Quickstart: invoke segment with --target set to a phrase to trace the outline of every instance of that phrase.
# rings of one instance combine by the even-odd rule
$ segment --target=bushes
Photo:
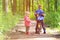
[[[14,27],[14,26],[18,21],[20,17],[18,16],[20,15],[14,15],[14,16],[10,13],[6,14],[8,15],[2,15],[2,17],[1,21],[2,19],[0,27],[2,28],[2,32],[5,32],[9,30],[9,29]]]
[[[30,14],[30,18],[33,20],[35,20],[35,17],[34,12],[31,12]]]
[[[45,22],[47,24],[52,28],[59,26],[58,25],[58,23],[60,19],[59,20],[59,15],[58,14],[60,13],[56,12],[52,12],[52,11],[48,13],[46,13]]]
[[[20,16],[19,15],[15,15],[13,16],[10,11],[8,14],[4,15],[4,13],[0,13],[0,31],[2,34],[2,36],[0,34],[0,39],[2,37],[2,39],[1,40],[5,39],[4,38],[4,34],[11,29],[16,25],[20,18]]]

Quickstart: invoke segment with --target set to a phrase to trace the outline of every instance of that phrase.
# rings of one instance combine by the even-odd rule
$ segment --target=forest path
[[[15,26],[16,27],[11,30],[11,32],[10,30],[7,34],[6,40],[60,40],[60,34],[56,31],[58,30],[52,30],[48,28],[46,29],[47,33],[45,34],[44,35],[42,31],[41,34],[37,34],[33,33],[35,32],[35,27],[36,23],[33,19],[32,22],[32,24],[30,28],[31,35],[30,33],[30,35],[26,35],[25,32],[24,20],[21,19],[17,25]]]

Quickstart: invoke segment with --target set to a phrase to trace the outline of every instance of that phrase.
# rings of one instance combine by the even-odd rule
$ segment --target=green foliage
[[[15,14],[17,15],[12,15],[11,12],[7,13],[6,15],[4,14],[2,13],[4,12],[0,13],[0,33],[1,31],[2,35],[0,35],[1,40],[5,39],[4,38],[4,35],[5,33],[13,28],[14,28],[15,25],[19,22],[20,16],[20,15]]]
[[[19,15],[14,15],[14,16],[10,13],[9,13],[5,15],[3,13],[2,16],[0,23],[1,21],[0,26],[0,31],[5,33],[7,31],[14,27],[18,21],[20,17]]]
[[[0,40],[4,40],[5,36],[2,34],[0,34]]]
[[[33,21],[35,18],[34,12],[32,12],[30,13],[30,17]]]
[[[59,20],[59,15],[58,14],[60,13],[56,12],[50,11],[52,12],[46,13],[45,22],[47,24],[52,28],[54,28],[58,26],[59,24],[58,23],[60,19]]]

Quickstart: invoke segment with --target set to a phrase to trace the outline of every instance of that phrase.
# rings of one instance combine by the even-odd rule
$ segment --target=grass
[[[5,36],[2,34],[0,34],[0,40],[4,40]]]
[[[56,28],[51,28],[53,29],[49,28],[46,28],[47,33],[52,34],[56,34],[56,33],[60,34],[60,28],[58,27]]]

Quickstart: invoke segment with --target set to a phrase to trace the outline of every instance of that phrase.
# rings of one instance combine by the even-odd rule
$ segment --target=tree
[[[16,12],[17,10],[17,0],[13,0],[12,7],[13,16]]]
[[[32,12],[34,8],[33,9],[33,5],[34,3],[33,2],[35,1],[33,0],[32,1]]]
[[[57,11],[57,0],[55,0],[55,11]]]
[[[49,11],[49,0],[47,0],[48,8],[48,13]]]
[[[25,2],[26,0],[25,1],[23,0],[23,12],[25,12]]]
[[[29,10],[27,9],[28,7],[30,11],[30,0],[26,0],[26,10]]]
[[[3,8],[3,10],[6,14],[8,11],[8,0],[3,0],[2,2],[3,6],[2,4]]]

